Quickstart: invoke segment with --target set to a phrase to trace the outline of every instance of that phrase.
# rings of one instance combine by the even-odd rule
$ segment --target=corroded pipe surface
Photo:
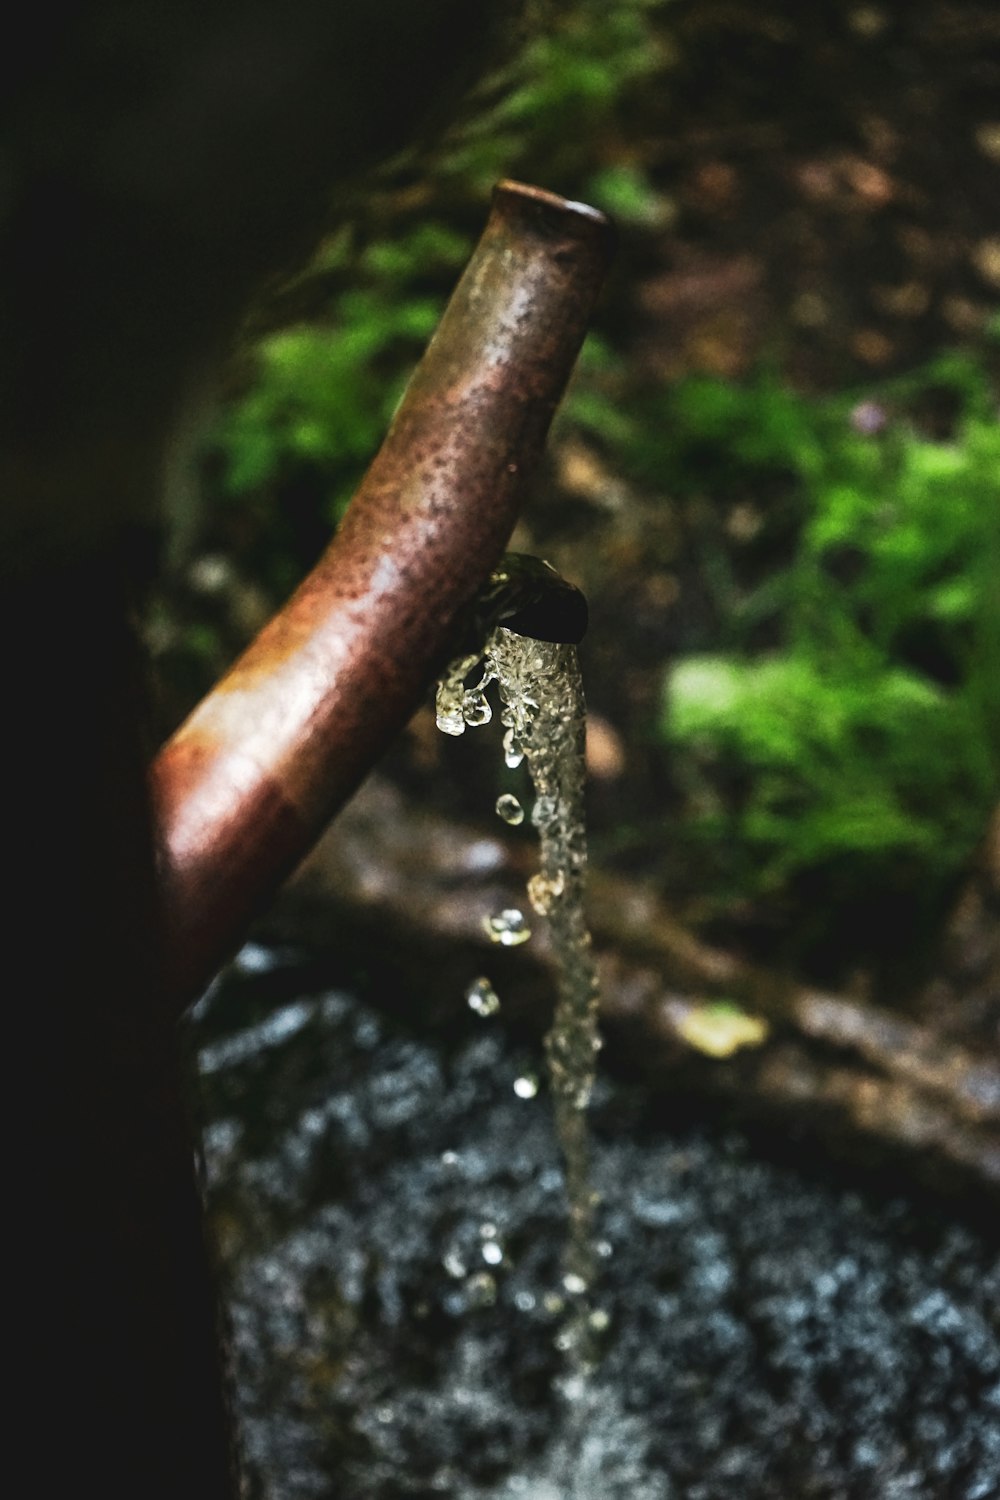
[[[538,189],[508,182],[497,187],[488,224],[378,453],[328,550],[298,591],[161,751],[152,770],[153,793],[160,838],[163,894],[178,997],[189,999],[236,945],[246,926],[355,787],[414,708],[446,651],[455,618],[496,564],[517,517],[525,478],[535,463],[583,338],[610,256],[613,232],[603,214]]]

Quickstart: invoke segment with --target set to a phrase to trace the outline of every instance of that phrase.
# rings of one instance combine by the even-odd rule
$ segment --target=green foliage
[[[260,340],[252,354],[252,375],[244,394],[226,411],[213,436],[223,497],[265,512],[274,505],[274,490],[305,475],[321,497],[325,521],[335,523],[386,429],[409,374],[439,317],[448,293],[465,261],[493,184],[501,176],[525,176],[567,193],[578,193],[632,223],[656,225],[663,207],[640,167],[616,162],[598,168],[603,141],[631,87],[663,62],[649,19],[662,0],[620,0],[616,5],[576,0],[547,16],[506,75],[491,85],[494,96],[439,149],[433,175],[411,202],[390,187],[381,218],[377,193],[358,206],[357,219],[322,249],[311,274],[332,288],[322,320],[283,329]],[[612,438],[624,439],[624,426],[597,382],[578,396],[576,408],[582,428],[605,427]],[[454,227],[467,221],[471,232]]]
[[[574,0],[545,8],[524,49],[509,73],[491,84],[497,100],[460,133],[444,156],[440,167],[447,174],[458,175],[475,193],[486,193],[498,177],[522,174],[564,193],[581,192],[598,207],[648,221],[657,199],[639,166],[597,167],[641,84],[669,63],[669,49],[655,27],[656,13],[667,8],[667,0]]]
[[[217,437],[227,456],[226,486],[235,495],[265,485],[279,476],[285,467],[302,463],[319,466],[335,474],[338,468],[352,469],[379,443],[400,392],[400,377],[386,383],[379,360],[426,340],[438,319],[438,305],[420,298],[386,306],[370,293],[361,291],[341,301],[342,319],[337,327],[306,325],[282,331],[263,340],[257,348],[257,380],[242,402],[228,413]]]
[[[885,417],[846,398],[805,399],[765,373],[744,385],[697,377],[665,394],[623,361],[611,339],[591,335],[560,417],[561,433],[574,432],[640,495],[665,492],[676,503],[720,512],[735,499],[756,512],[762,528],[749,578],[731,536],[703,534],[697,567],[711,594],[713,634],[671,670],[661,731],[674,747],[678,782],[688,793],[688,823],[721,890],[786,892],[804,874],[859,889],[891,879],[939,887],[961,866],[1000,787],[1000,432],[987,379],[974,356],[950,355],[876,395]],[[666,0],[540,0],[541,21],[518,60],[485,90],[475,116],[438,148],[431,172],[403,166],[358,204],[354,218],[321,252],[311,274],[326,295],[320,318],[267,335],[252,352],[252,379],[218,426],[215,449],[224,494],[259,526],[259,550],[283,588],[296,576],[295,561],[270,562],[291,544],[276,519],[291,488],[301,509],[304,478],[323,527],[335,522],[387,426],[399,396],[471,247],[490,188],[500,176],[524,177],[607,209],[627,228],[630,245],[662,230],[672,206],[652,180],[634,123],[647,99],[669,87],[670,44],[665,32]],[[958,413],[947,441],[935,441],[906,415],[930,389],[948,392]]]
[[[615,463],[627,467],[639,433],[639,425],[634,414],[622,400],[621,392],[627,378],[622,361],[600,335],[592,333],[586,339],[577,363],[576,372],[556,419],[556,433],[562,435],[571,430],[590,435],[615,455]]]
[[[908,869],[914,882],[937,886],[956,872],[981,833],[1000,785],[1000,441],[988,381],[972,357],[950,357],[854,409],[842,398],[808,401],[763,378],[747,388],[702,379],[684,384],[669,401],[671,463],[679,466],[680,483],[707,482],[705,461],[684,469],[685,459],[708,452],[709,483],[735,471],[766,495],[778,474],[795,481],[800,516],[791,563],[750,589],[719,602],[737,649],[724,655],[687,657],[670,671],[663,727],[669,739],[693,752],[700,795],[699,833],[706,839],[723,839],[730,868],[764,889],[780,889],[804,873],[842,874],[857,891]],[[948,441],[932,441],[894,411],[925,388],[949,388],[961,409]],[[762,629],[778,645],[760,652],[750,642]]]
[[[254,380],[242,398],[228,409],[214,435],[222,462],[223,489],[231,499],[254,495],[305,469],[315,473],[327,495],[327,521],[336,522],[386,430],[411,368],[439,320],[444,298],[433,290],[434,275],[461,265],[470,244],[459,232],[432,221],[420,224],[398,239],[374,241],[352,262],[343,241],[335,241],[322,268],[325,272],[349,269],[349,282],[335,299],[329,320],[285,328],[260,340],[254,351]]]

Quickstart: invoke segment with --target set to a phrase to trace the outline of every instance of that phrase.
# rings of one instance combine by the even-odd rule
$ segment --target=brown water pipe
[[[162,886],[176,994],[186,1003],[236,947],[247,927],[411,714],[447,653],[456,618],[496,565],[517,518],[526,480],[539,458],[550,422],[577,356],[612,250],[613,230],[600,212],[533,187],[505,181],[495,189],[490,219],[388,431],[332,543],[292,598],[162,749],[151,770],[159,834]]]

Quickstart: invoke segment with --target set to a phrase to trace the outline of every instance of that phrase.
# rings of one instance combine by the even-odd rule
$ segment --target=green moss
[[[738,469],[748,485],[776,464],[795,480],[800,518],[792,559],[748,596],[718,600],[736,649],[678,660],[668,672],[661,731],[690,762],[691,821],[700,838],[720,841],[718,867],[737,868],[761,889],[788,887],[802,874],[836,870],[858,890],[877,885],[891,868],[906,865],[911,883],[939,887],[955,875],[982,832],[1000,786],[1000,441],[988,381],[972,355],[950,359],[878,393],[878,403],[861,409],[842,397],[808,401],[763,379],[746,387],[691,381],[670,399],[669,482],[689,454],[711,439],[715,474]],[[923,385],[939,385],[945,375],[962,405],[948,441],[930,441],[898,409]],[[749,638],[764,617],[777,647],[754,649]]]

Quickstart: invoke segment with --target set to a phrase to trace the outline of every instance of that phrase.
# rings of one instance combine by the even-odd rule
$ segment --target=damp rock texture
[[[654,1099],[603,1079],[592,1104],[599,1271],[594,1304],[605,1325],[600,1369],[574,1398],[560,1391],[566,1196],[547,1089],[520,1098],[514,1083],[539,1071],[532,1046],[508,1041],[498,1021],[465,1014],[449,1033],[423,1037],[325,981],[317,966],[253,948],[200,1009],[194,1034],[202,1057],[206,1163],[213,1218],[225,1257],[247,1493],[262,1500],[390,1500],[440,1496],[461,1500],[776,1500],[996,1500],[1000,1470],[1000,1251],[982,1233],[902,1198],[884,1202],[763,1156],[731,1127],[667,1125]]]

